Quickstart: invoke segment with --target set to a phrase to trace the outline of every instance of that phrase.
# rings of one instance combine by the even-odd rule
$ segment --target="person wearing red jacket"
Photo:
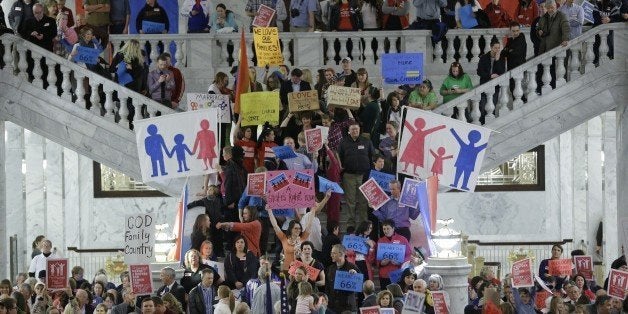
[[[411,259],[411,248],[408,241],[405,237],[395,233],[395,224],[393,220],[387,219],[382,224],[384,236],[378,240],[378,250],[380,244],[400,244],[405,246],[404,261]],[[399,269],[402,264],[394,260],[387,258],[385,258],[379,261],[379,267],[380,287],[385,287],[391,283],[390,277],[390,273]]]
[[[504,28],[509,27],[511,19],[506,11],[499,3],[500,0],[492,0],[492,2],[487,5],[484,11],[486,12],[490,22],[492,28]]]

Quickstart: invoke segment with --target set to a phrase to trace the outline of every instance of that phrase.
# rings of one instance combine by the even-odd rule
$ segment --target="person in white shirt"
[[[31,262],[28,272],[30,277],[38,278],[40,272],[46,270],[46,263],[49,258],[59,258],[59,256],[52,252],[52,244],[50,240],[46,239],[42,241],[41,248],[42,253],[34,257]]]

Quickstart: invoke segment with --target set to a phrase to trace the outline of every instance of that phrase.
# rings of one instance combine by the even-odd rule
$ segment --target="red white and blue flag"
[[[183,265],[184,261],[184,256],[187,251],[191,248],[191,236],[185,236],[185,224],[187,212],[187,205],[189,202],[189,189],[188,182],[187,179],[182,190],[180,198],[177,204],[177,212],[173,229],[174,236],[176,237],[176,241],[174,253],[174,259],[179,260]]]

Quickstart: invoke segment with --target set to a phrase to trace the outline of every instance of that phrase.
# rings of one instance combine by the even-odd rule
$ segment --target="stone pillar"
[[[5,252],[0,259],[0,265],[5,265],[4,267],[0,267],[0,278],[11,278],[8,275],[9,260],[8,239],[6,232],[6,226],[7,222],[6,215],[6,206],[5,187],[6,183],[5,166],[5,143],[4,139],[5,129],[5,122],[0,119],[0,134],[4,136],[0,142],[0,239],[4,239],[0,243],[0,252]]]
[[[468,303],[468,275],[471,269],[471,265],[468,263],[467,258],[463,256],[464,257],[452,258],[439,258],[431,257],[428,259],[426,269],[429,274],[438,274],[442,276],[444,282],[445,290],[449,294],[450,302],[449,313],[464,313],[464,308]]]
[[[616,129],[617,129],[616,143],[617,147],[617,153],[616,157],[617,163],[617,211],[619,250],[623,244],[624,252],[628,251],[628,240],[624,230],[628,227],[628,193],[626,193],[628,182],[628,101],[624,99],[619,101],[616,109],[617,119]],[[620,255],[621,251],[616,254],[615,248],[608,248],[607,254],[616,257]]]

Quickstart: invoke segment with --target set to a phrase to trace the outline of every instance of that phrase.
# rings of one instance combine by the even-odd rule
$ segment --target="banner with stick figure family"
[[[438,182],[442,185],[464,191],[474,191],[483,160],[489,140],[491,130],[476,125],[470,124],[426,111],[413,108],[408,108],[402,131],[397,167],[397,172],[424,179],[431,176],[438,176]]]
[[[143,182],[147,182],[173,178],[200,175],[216,172],[216,168],[219,161],[220,138],[219,115],[218,109],[212,108],[167,115],[135,121],[135,126],[137,146]]]

